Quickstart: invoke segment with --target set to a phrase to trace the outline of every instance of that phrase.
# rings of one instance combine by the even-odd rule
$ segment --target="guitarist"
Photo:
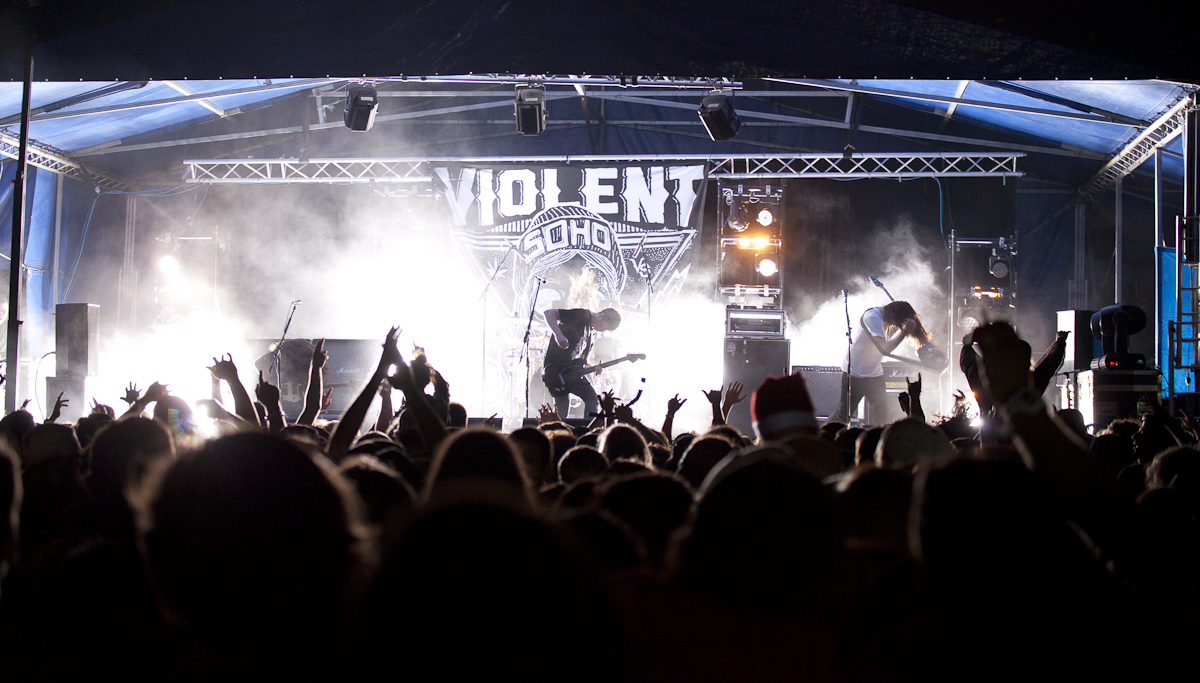
[[[544,368],[555,366],[561,367],[578,358],[585,360],[591,349],[591,332],[613,331],[620,325],[621,316],[614,308],[607,308],[597,313],[584,309],[549,309],[544,312],[544,318],[554,338],[548,346],[544,359]],[[568,417],[570,394],[578,396],[584,403],[584,418],[598,412],[599,406],[597,394],[585,376],[571,381],[567,386],[568,394],[555,398],[556,410],[561,419]],[[585,335],[588,340],[585,348],[583,342]]]
[[[849,367],[844,366],[840,406],[837,412],[829,418],[830,422],[846,420],[862,398],[866,397],[870,422],[876,425],[884,425],[902,416],[897,402],[888,398],[881,360],[885,354],[890,354],[908,337],[921,346],[932,341],[932,336],[926,331],[913,307],[905,301],[894,301],[884,306],[867,309],[861,317],[858,331],[850,350]],[[847,382],[850,390],[850,408],[846,404]]]

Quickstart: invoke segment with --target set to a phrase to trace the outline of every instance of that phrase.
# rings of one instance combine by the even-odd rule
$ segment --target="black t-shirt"
[[[561,364],[568,363],[584,350],[582,342],[587,330],[591,328],[591,312],[586,309],[558,309],[559,325],[562,332],[568,340],[568,348],[564,349],[559,347],[554,336],[550,339],[544,360],[544,365]]]

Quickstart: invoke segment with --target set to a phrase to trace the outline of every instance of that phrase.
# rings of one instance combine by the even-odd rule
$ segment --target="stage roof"
[[[1184,42],[1171,39],[1185,27],[1154,2],[1113,20],[1074,3],[1015,1],[983,9],[935,0],[816,0],[801,3],[711,2],[538,1],[438,0],[419,4],[259,0],[252,3],[145,0],[122,3],[71,2],[9,4],[0,19],[0,89],[0,153],[12,158],[20,112],[24,38],[35,35],[32,136],[39,153],[82,169],[75,177],[106,179],[132,187],[178,182],[184,159],[580,155],[1022,152],[1026,179],[1093,196],[1098,186],[1147,160],[1135,147],[1169,138],[1163,166],[1169,183],[1181,179],[1180,143],[1173,127],[1183,98],[1193,91],[1195,60],[1179,58]],[[733,141],[711,142],[695,113],[700,99],[715,86],[731,95],[745,125]],[[368,133],[350,133],[341,124],[345,86],[363,78],[376,84],[382,97],[376,127]],[[511,110],[514,85],[545,84],[549,102],[548,130],[535,138],[517,135]]]

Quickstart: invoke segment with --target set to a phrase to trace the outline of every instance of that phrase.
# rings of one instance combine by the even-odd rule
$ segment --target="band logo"
[[[456,244],[485,281],[494,277],[491,289],[513,315],[524,315],[533,303],[540,309],[567,305],[572,281],[585,267],[594,271],[599,301],[631,311],[667,300],[682,286],[690,269],[690,250],[698,229],[706,167],[702,165],[675,166],[640,164],[609,166],[572,164],[559,166],[515,164],[483,167],[466,165],[434,167],[436,183],[446,198]],[[538,278],[545,278],[536,302],[532,302]]]

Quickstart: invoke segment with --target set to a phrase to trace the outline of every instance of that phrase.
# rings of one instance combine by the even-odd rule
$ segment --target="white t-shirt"
[[[859,377],[876,377],[883,375],[882,362],[883,355],[872,340],[863,331],[863,324],[871,334],[883,339],[885,338],[885,330],[882,307],[874,307],[866,310],[862,317],[862,324],[855,326],[856,335],[850,351],[851,365],[851,375]],[[847,368],[845,361],[842,366],[844,372]]]

